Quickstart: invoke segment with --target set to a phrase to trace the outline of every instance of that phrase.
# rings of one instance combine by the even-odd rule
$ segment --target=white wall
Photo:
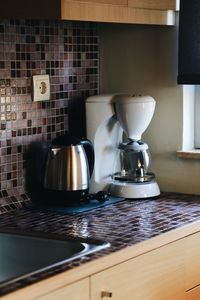
[[[143,140],[149,144],[152,156],[153,169],[156,175],[159,184],[162,191],[169,191],[200,194],[200,160],[182,159],[176,157],[176,151],[181,149],[182,141],[182,87],[177,85],[176,81],[177,71],[177,31],[175,27],[135,25],[102,24],[100,28],[101,44],[101,58],[101,76],[100,93],[117,92],[148,94],[154,97],[157,103],[155,113],[152,122],[143,136]]]

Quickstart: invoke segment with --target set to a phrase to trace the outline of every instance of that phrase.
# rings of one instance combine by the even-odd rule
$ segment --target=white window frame
[[[194,148],[200,150],[200,85],[196,85],[195,87],[195,91],[194,108]]]
[[[190,151],[194,149],[195,149],[194,132],[194,125],[195,127],[194,118],[195,96],[195,86],[193,85],[183,85],[183,127],[182,146],[182,151]]]
[[[178,157],[195,158],[200,159],[200,85],[183,85],[183,126],[182,145],[182,149],[177,152]]]

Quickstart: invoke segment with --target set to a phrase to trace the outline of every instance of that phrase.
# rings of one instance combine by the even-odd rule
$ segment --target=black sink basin
[[[59,265],[63,263],[68,262],[87,254],[100,250],[109,246],[109,243],[104,242],[97,240],[73,238],[54,234],[47,234],[32,232],[27,232],[16,230],[0,229],[0,288],[15,281],[37,273]]]

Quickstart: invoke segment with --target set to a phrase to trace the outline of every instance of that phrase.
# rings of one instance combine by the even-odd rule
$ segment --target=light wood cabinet
[[[0,11],[0,18],[17,18],[40,19],[58,19],[65,20],[88,21],[102,22],[121,23],[139,24],[174,25],[175,23],[174,11],[176,7],[176,0],[42,0],[38,1],[32,0],[19,0],[15,1],[11,0],[6,0],[4,3],[4,9]]]
[[[138,0],[137,5],[127,0],[65,0],[61,0],[61,19],[70,20],[91,21],[104,22],[119,23],[142,24],[150,24],[171,25],[175,24],[174,13],[172,10],[168,10],[176,5],[160,5],[157,10],[157,4],[163,1],[153,0],[149,6],[145,5],[145,1],[142,1],[143,5],[139,6],[140,0]],[[172,0],[169,2],[175,3],[177,0]]]
[[[199,300],[200,298],[200,286],[198,286],[186,292],[186,300]]]
[[[37,298],[37,300],[89,300],[89,278],[86,278],[70,285],[56,290],[43,296]]]
[[[185,296],[184,285],[184,266],[183,253],[182,249],[183,245],[181,241],[179,241],[147,253],[99,273],[91,277],[91,300],[100,300],[102,297],[102,292],[106,292],[111,295],[113,295],[113,299],[118,300],[145,300],[143,299],[152,300],[183,300]],[[104,299],[108,299],[106,296]]]
[[[186,290],[188,290],[199,285],[200,285],[200,233],[195,233],[197,234],[192,235],[185,239],[185,244],[186,242],[185,249],[185,266],[186,280],[185,284]],[[199,296],[198,300],[200,299],[200,297]]]

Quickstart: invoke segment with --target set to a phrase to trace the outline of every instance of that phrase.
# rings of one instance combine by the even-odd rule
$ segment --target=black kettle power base
[[[27,209],[31,209],[38,210],[55,212],[59,213],[70,214],[76,214],[85,212],[93,210],[99,208],[104,207],[108,205],[115,204],[119,202],[123,201],[126,199],[119,197],[114,197],[110,196],[103,202],[98,201],[100,200],[94,199],[90,200],[86,202],[82,201],[74,201],[69,202],[66,207],[66,204],[63,206],[47,204],[37,202],[33,202],[26,207]]]
[[[88,194],[88,190],[71,192],[50,190],[43,190],[34,194],[30,195],[31,201],[26,208],[39,210],[48,211],[59,212],[67,214],[74,214],[92,210],[112,204],[117,203],[124,200],[124,198],[110,196],[110,194],[104,191],[100,191],[94,194]]]

